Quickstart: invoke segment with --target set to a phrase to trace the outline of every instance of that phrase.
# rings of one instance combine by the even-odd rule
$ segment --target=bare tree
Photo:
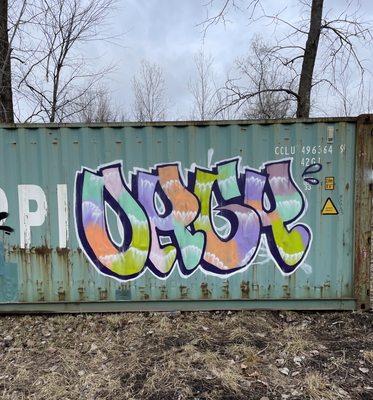
[[[366,69],[357,49],[359,44],[369,44],[372,38],[371,24],[365,20],[359,13],[359,6],[348,0],[345,8],[339,12],[324,9],[324,0],[298,0],[301,7],[300,13],[306,16],[293,23],[282,18],[280,13],[273,15],[266,13],[261,0],[251,0],[247,4],[251,22],[267,18],[275,28],[280,24],[288,30],[283,36],[278,37],[275,45],[271,46],[271,57],[274,69],[283,73],[289,79],[280,87],[276,86],[261,88],[257,90],[238,88],[228,82],[227,87],[231,95],[231,103],[238,104],[258,95],[268,93],[281,93],[292,98],[297,103],[296,112],[296,117],[309,117],[311,106],[311,94],[316,85],[321,85],[339,94],[340,75],[349,68],[354,69],[356,74],[360,76],[359,89],[363,88],[364,76]],[[212,25],[221,21],[225,22],[228,10],[238,4],[233,0],[224,0],[219,13],[205,20],[206,29]],[[256,17],[259,11],[260,16]]]
[[[110,95],[110,93],[104,85],[100,87],[87,91],[81,96],[78,102],[74,104],[75,109],[70,120],[74,122],[93,123],[103,123],[123,121],[127,119],[119,107],[115,105]]]
[[[11,77],[10,48],[8,33],[8,0],[4,0],[0,2],[0,122],[13,122],[13,105],[12,94]]]
[[[241,111],[240,115],[249,119],[263,119],[292,117],[295,113],[294,100],[291,95],[281,90],[287,83],[291,88],[293,84],[289,82],[289,76],[283,73],[282,68],[276,67],[275,58],[273,57],[272,50],[263,40],[260,36],[256,36],[251,43],[249,56],[243,58],[237,59],[235,65],[239,78],[235,79],[231,78],[227,80],[225,90],[231,95],[228,95],[228,101],[232,101],[232,92],[239,93],[245,90],[258,94],[252,97],[248,96],[244,101],[237,102],[237,112]]]
[[[7,0],[2,0],[0,3],[0,122],[10,123],[14,122],[13,96],[12,83],[12,70],[11,66],[12,54],[12,46],[16,35],[22,22],[22,18],[26,8],[27,3],[26,0],[17,3],[18,9],[14,20],[12,21],[9,17],[9,10],[10,6]]]
[[[25,109],[27,105],[29,115],[25,120],[38,120],[53,122],[59,122],[72,119],[75,112],[79,112],[79,108],[86,93],[94,89],[98,82],[110,71],[110,67],[106,67],[100,70],[91,69],[89,60],[80,53],[78,47],[93,40],[104,39],[101,28],[116,0],[35,0],[27,11],[34,16],[33,23],[27,26],[27,34],[30,39],[28,46],[22,46],[22,59],[19,65],[17,89],[17,94],[22,97]]]
[[[132,85],[134,93],[134,99],[133,108],[134,116],[137,121],[157,121],[165,119],[166,105],[166,100],[165,95],[166,91],[165,86],[165,81],[161,67],[155,63],[150,63],[149,61],[143,60],[140,67],[139,73],[132,78]]]
[[[215,116],[215,112],[217,108],[217,95],[216,97],[217,90],[214,82],[213,69],[213,58],[210,56],[206,56],[202,50],[194,56],[194,63],[196,70],[196,78],[190,81],[188,87],[193,99],[192,119],[203,120],[213,119]]]

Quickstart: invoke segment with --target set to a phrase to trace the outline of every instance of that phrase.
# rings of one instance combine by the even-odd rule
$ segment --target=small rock
[[[204,326],[202,326],[202,328],[204,331],[208,331],[210,329],[208,327]]]
[[[310,354],[316,356],[314,355],[319,355],[319,351],[317,350],[312,350],[311,349]]]
[[[295,321],[296,321],[296,316],[294,315],[289,314],[291,315],[287,315],[285,319],[287,321],[285,322],[291,323]]]
[[[70,326],[67,330],[70,334],[73,330]]]
[[[240,367],[241,367],[242,370],[246,370],[247,369],[247,365],[243,363],[242,363]]]
[[[348,392],[341,388],[338,388],[338,393],[342,395],[343,396],[345,397],[343,398],[348,398],[349,395]]]
[[[47,330],[44,330],[42,333],[44,337],[50,337],[51,336],[51,332]]]
[[[92,343],[90,348],[89,353],[96,353],[98,349],[98,346],[94,343]]]
[[[370,371],[369,370],[368,368],[360,367],[359,369],[362,373],[366,374]]]
[[[23,348],[17,347],[10,347],[8,351],[11,352],[19,352],[23,351]]]
[[[84,370],[80,370],[79,372],[78,370],[78,375],[81,376],[81,377],[85,375],[85,371]]]
[[[278,366],[283,366],[285,364],[285,360],[283,358],[279,358],[275,360],[275,364]]]
[[[297,357],[297,356],[293,358],[294,363],[299,367],[301,366],[301,362],[303,361],[301,357]]]
[[[4,340],[4,344],[6,347],[10,346],[11,342],[13,341],[13,337],[10,335],[6,335],[8,336],[5,336],[3,340]]]
[[[282,399],[286,399],[290,398],[290,395],[284,394],[282,394],[281,397]]]
[[[271,400],[269,398],[265,396],[266,397],[261,397],[260,400]]]
[[[51,347],[48,348],[47,351],[48,352],[52,354],[56,352],[57,351],[56,348],[55,348],[51,346]]]
[[[283,374],[287,376],[289,375],[289,369],[286,367],[282,368],[280,368],[279,371]]]
[[[290,375],[293,377],[294,377],[300,374],[300,371],[295,371]]]

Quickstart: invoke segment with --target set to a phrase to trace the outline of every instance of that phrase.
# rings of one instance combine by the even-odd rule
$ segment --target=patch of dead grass
[[[283,314],[256,311],[231,313],[183,313],[174,315],[145,313],[123,314],[6,317],[0,318],[0,398],[6,400],[30,399],[35,400],[182,400],[186,399],[215,400],[255,400],[264,397],[276,399],[296,388],[304,400],[341,399],[340,390],[334,383],[340,384],[343,389],[352,393],[351,398],[369,398],[370,393],[363,392],[364,386],[369,386],[369,375],[345,373],[351,369],[358,371],[363,356],[367,362],[372,362],[371,316],[348,313],[303,314],[299,313]],[[358,349],[343,349],[343,344],[350,338],[360,341]],[[286,377],[280,370],[279,363],[274,361],[281,358],[289,373]],[[305,358],[297,365],[292,358],[303,354]],[[4,338],[9,334],[12,338],[8,344]],[[309,353],[318,348],[320,353]],[[334,323],[342,319],[344,324]],[[362,354],[359,349],[366,349]],[[291,376],[296,371],[299,375]]]
[[[310,372],[312,373],[307,373],[304,380],[305,384],[305,388],[311,400],[334,400],[337,398],[341,398],[341,395],[335,391],[336,387],[331,384],[327,378],[318,372]]]
[[[285,341],[285,349],[290,355],[294,356],[303,354],[310,350],[314,347],[312,343],[308,337],[308,333],[300,330],[298,326],[291,326],[286,327],[283,331],[283,338]]]
[[[373,363],[373,350],[364,350],[363,352],[363,356],[365,360],[371,363]]]

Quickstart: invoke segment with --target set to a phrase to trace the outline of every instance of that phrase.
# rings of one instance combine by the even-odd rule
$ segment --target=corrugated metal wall
[[[354,120],[327,120],[323,122],[296,122],[265,124],[252,123],[190,124],[137,125],[97,127],[82,126],[40,127],[25,126],[1,129],[0,209],[10,214],[3,224],[15,229],[11,234],[1,233],[0,256],[0,301],[5,304],[29,303],[27,310],[39,310],[37,304],[59,302],[68,310],[80,310],[81,305],[67,303],[93,302],[90,309],[146,309],[182,308],[180,301],[188,308],[284,307],[293,308],[355,308],[353,284],[355,137],[356,124]],[[144,267],[129,265],[135,258],[121,259],[122,265],[114,268],[118,255],[104,254],[104,240],[101,236],[97,214],[84,208],[97,194],[101,194],[111,246],[123,255],[131,246],[139,252],[149,252]],[[198,239],[205,243],[200,266],[189,265],[181,251],[186,235],[195,246],[198,259]],[[139,199],[149,177],[157,184],[156,195],[152,195],[155,227],[152,235],[150,205]],[[205,177],[197,177],[196,169],[219,178],[207,203],[202,207]],[[106,179],[99,169],[106,168],[115,174],[114,164],[122,161],[124,182]],[[253,190],[245,170],[263,182],[259,207],[255,205]],[[169,165],[179,167],[179,197],[166,190],[175,170],[167,169]],[[164,246],[177,253],[174,265],[167,265],[161,259],[157,268],[156,256],[168,254]],[[286,237],[281,244],[274,233],[280,214],[280,229],[287,229]],[[245,213],[259,224],[259,232],[239,219]],[[259,235],[260,245],[248,248],[248,232]],[[307,247],[307,233],[310,243],[304,259],[294,241],[299,240]],[[83,167],[93,175],[92,181],[76,179]],[[219,264],[216,258],[220,247],[232,255]],[[204,228],[203,207],[210,213],[210,233]],[[291,259],[282,254],[281,245],[296,249]],[[136,231],[137,222],[145,216],[147,229]],[[137,216],[133,208],[126,210],[130,200],[140,205]],[[291,234],[290,229],[299,223],[307,227],[298,231]],[[191,212],[177,219],[175,211],[178,206],[181,212]],[[117,228],[115,211],[120,215],[123,225]],[[322,210],[329,197],[338,212],[328,203],[322,215]],[[60,310],[55,303],[48,310]],[[89,225],[89,217],[98,226]],[[104,204],[108,197],[111,209]]]

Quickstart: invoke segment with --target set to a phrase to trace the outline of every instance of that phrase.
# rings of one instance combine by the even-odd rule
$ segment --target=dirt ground
[[[0,399],[44,399],[48,400],[105,399],[150,399],[154,400],[203,399],[247,399],[252,400],[303,399],[373,399],[373,313],[307,313],[258,311],[254,312],[219,312],[70,315],[50,316],[14,316],[0,317]]]

